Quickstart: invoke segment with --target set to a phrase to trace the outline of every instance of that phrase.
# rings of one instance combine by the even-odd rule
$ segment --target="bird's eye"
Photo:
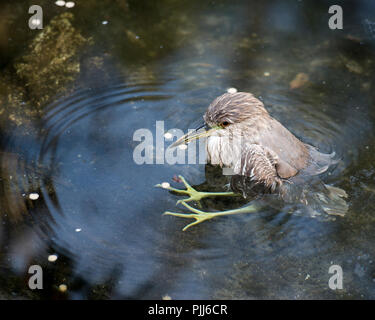
[[[224,123],[223,121],[221,125],[223,126],[221,127],[226,127],[230,124],[229,123],[228,121],[224,121]]]

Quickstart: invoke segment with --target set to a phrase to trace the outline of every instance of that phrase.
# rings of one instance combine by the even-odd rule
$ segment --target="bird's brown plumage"
[[[330,164],[335,163],[331,155],[322,154],[313,147],[302,142],[278,121],[269,115],[262,102],[249,93],[238,92],[224,94],[213,101],[208,108],[204,116],[205,121],[210,127],[220,126],[220,128],[207,138],[207,148],[208,162],[219,165],[233,168],[234,176],[245,177],[247,182],[253,185],[259,185],[272,192],[277,191],[281,193],[283,184],[291,181],[293,177],[303,174],[311,176],[319,174],[326,170]],[[232,180],[232,190],[244,192],[243,187],[238,187]]]

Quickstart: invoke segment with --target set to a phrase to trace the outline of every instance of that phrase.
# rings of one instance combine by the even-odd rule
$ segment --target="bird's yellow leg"
[[[157,184],[156,187],[160,187],[177,193],[189,195],[189,198],[177,201],[177,205],[179,203],[189,202],[192,201],[198,201],[202,199],[202,198],[216,196],[238,196],[238,194],[231,192],[201,192],[196,190],[181,176],[179,176],[179,177],[185,186],[187,190],[178,189],[168,186],[166,187],[161,184]]]
[[[235,214],[245,213],[249,213],[257,211],[258,207],[253,204],[248,206],[237,209],[223,211],[213,212],[205,212],[192,207],[186,203],[182,201],[181,203],[188,209],[194,213],[190,214],[187,214],[171,212],[168,211],[164,212],[164,215],[169,215],[184,218],[192,218],[197,220],[189,224],[184,227],[183,230],[184,231],[191,227],[200,223],[218,216],[230,215]]]

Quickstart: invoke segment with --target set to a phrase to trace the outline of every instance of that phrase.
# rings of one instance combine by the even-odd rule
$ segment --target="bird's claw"
[[[184,185],[185,185],[186,189],[178,189],[168,186],[163,186],[163,184],[158,184],[154,186],[169,190],[176,193],[185,194],[189,196],[189,198],[178,200],[176,204],[185,203],[183,202],[197,201],[197,202],[206,196],[206,192],[200,192],[194,189],[185,179],[185,178],[180,175],[178,176]]]
[[[185,199],[178,200],[176,204],[181,204],[185,206],[189,210],[194,213],[188,214],[178,213],[167,211],[163,214],[184,218],[192,218],[196,220],[183,228],[183,232],[192,226],[213,218],[217,216],[226,215],[226,212],[205,212],[195,208],[187,204],[187,202],[196,201],[201,209],[200,199],[207,197],[218,196],[236,196],[236,194],[232,192],[200,192],[196,190],[180,175],[179,177],[183,184],[185,185],[186,189],[177,189],[170,186],[169,183],[164,183],[155,185],[155,187],[158,187],[169,190],[173,192],[181,194],[188,195],[189,197]]]
[[[171,212],[169,211],[164,212],[164,215],[169,215],[184,218],[192,218],[197,220],[185,226],[181,231],[185,231],[192,226],[196,225],[207,220],[214,218],[216,215],[215,213],[205,212],[194,208],[187,204],[183,201],[179,202],[182,203],[186,208],[195,213],[188,214]]]

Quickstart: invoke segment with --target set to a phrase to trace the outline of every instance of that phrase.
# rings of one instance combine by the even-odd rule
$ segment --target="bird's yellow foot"
[[[156,187],[160,187],[177,193],[189,195],[188,196],[190,197],[185,199],[179,200],[177,202],[177,204],[187,202],[194,201],[198,201],[202,199],[202,198],[216,196],[235,196],[239,195],[232,192],[201,192],[196,190],[181,176],[179,176],[179,177],[185,186],[187,190],[177,189],[169,186],[169,184],[164,185],[164,183],[155,185]]]
[[[181,203],[188,209],[194,213],[188,214],[171,212],[167,211],[163,214],[165,215],[169,215],[184,218],[192,218],[197,220],[187,225],[183,228],[183,232],[184,231],[191,227],[200,223],[218,216],[230,215],[232,214],[247,213],[254,212],[258,209],[255,205],[251,205],[237,209],[224,211],[214,212],[205,212],[192,207],[183,201]]]

